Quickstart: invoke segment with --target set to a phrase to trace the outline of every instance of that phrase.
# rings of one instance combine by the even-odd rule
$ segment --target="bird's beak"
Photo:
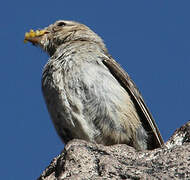
[[[31,29],[30,32],[26,32],[25,35],[24,41],[25,43],[29,41],[30,42],[35,45],[40,43],[41,40],[43,35],[49,32],[46,30],[37,30],[35,31]]]

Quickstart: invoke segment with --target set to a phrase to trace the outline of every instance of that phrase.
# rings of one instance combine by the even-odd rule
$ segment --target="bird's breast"
[[[124,143],[128,142],[135,136],[135,132],[141,124],[133,103],[130,97],[123,87],[119,83],[110,72],[103,64],[99,58],[91,53],[87,58],[84,53],[78,57],[72,57],[63,59],[62,61],[49,63],[45,67],[42,79],[42,88],[45,100],[52,119],[59,134],[63,134],[64,128],[68,128],[74,138],[79,138],[98,142],[104,144],[114,144],[119,142]]]

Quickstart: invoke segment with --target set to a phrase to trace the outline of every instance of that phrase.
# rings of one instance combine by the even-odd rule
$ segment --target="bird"
[[[109,53],[101,37],[96,34],[95,32],[85,25],[78,22],[67,20],[59,20],[47,27],[35,31],[31,30],[25,34],[24,42],[30,42],[34,45],[39,47],[49,55],[49,59],[44,67],[41,82],[42,90],[46,105],[56,130],[65,145],[72,139],[80,139],[108,146],[116,144],[126,144],[134,148],[138,151],[147,150],[151,150],[162,147],[164,142],[157,126],[149,110],[144,101],[140,92],[128,74],[113,58]]]

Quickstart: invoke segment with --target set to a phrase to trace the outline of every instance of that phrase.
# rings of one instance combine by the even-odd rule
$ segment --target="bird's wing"
[[[141,95],[136,86],[129,76],[120,66],[113,58],[109,57],[110,58],[106,57],[108,58],[103,58],[102,61],[112,74],[118,81],[121,85],[129,94],[130,95],[133,102],[142,121],[143,126],[148,133],[148,134],[150,138],[147,145],[148,145],[148,149],[154,149],[160,147],[164,144],[164,142],[160,133],[151,114],[146,105]]]

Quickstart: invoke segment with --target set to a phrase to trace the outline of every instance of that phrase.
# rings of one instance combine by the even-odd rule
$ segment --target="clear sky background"
[[[181,1],[172,0],[168,1],[151,1],[153,0],[137,1],[111,1],[67,0],[41,1],[37,0],[29,1],[13,1],[8,0],[1,2],[0,13],[0,38],[1,42],[0,47],[0,112],[1,116],[0,135],[1,140],[0,157],[1,161],[0,165],[1,179],[17,179],[21,180],[30,179],[36,179],[55,156],[63,150],[64,146],[55,131],[48,114],[41,92],[41,75],[43,67],[48,60],[48,56],[43,52],[29,43],[24,45],[23,41],[25,32],[31,29],[36,29],[45,27],[57,20],[61,19],[78,21],[87,25],[103,38],[110,53],[130,75],[140,90],[145,100],[155,119],[165,141],[171,136],[174,131],[190,119],[189,109],[190,105],[190,70],[190,1],[185,0]]]

